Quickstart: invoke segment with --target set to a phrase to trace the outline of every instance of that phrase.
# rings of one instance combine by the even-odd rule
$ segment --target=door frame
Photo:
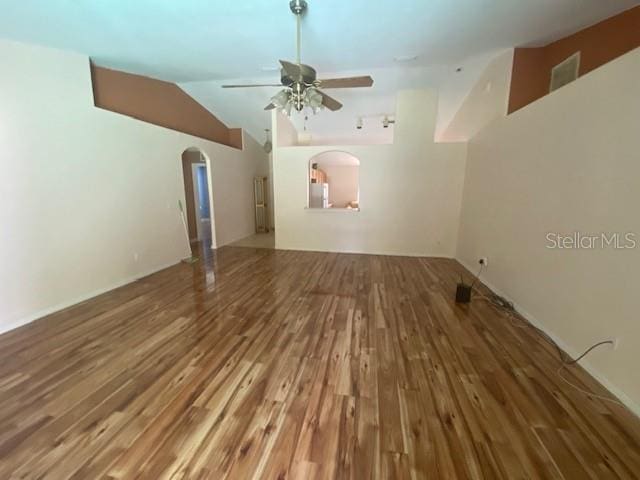
[[[195,197],[195,189],[192,164],[204,165],[206,168],[207,186],[209,194],[209,202],[211,241],[211,249],[214,250],[217,248],[214,200],[213,195],[213,173],[212,162],[208,156],[202,149],[193,146],[183,150],[180,157],[181,189],[186,208],[187,223],[190,234],[190,242],[198,241],[197,227],[202,222],[197,221],[195,213],[197,201]],[[197,152],[200,159],[189,161],[188,153],[192,154]],[[191,228],[190,226],[192,222],[196,222],[195,229],[196,238],[191,236]],[[186,194],[190,191],[190,195]]]
[[[194,206],[196,221],[197,240],[200,241],[205,240],[207,232],[203,231],[203,219],[201,215],[199,189],[200,184],[198,181],[198,169],[203,168],[205,169],[205,176],[207,180],[207,198],[210,199],[211,192],[209,188],[208,173],[208,168],[206,162],[202,161],[203,162],[195,162],[191,163],[191,169],[193,186]],[[209,204],[209,224],[211,221],[211,209]],[[211,234],[211,227],[209,226],[209,237]]]

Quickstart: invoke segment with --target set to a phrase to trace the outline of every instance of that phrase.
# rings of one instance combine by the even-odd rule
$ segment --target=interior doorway
[[[211,239],[211,223],[208,186],[207,173],[207,168],[206,163],[192,163],[192,172],[194,188],[194,200],[196,223],[196,234],[199,241]]]
[[[182,161],[188,232],[191,243],[200,242],[210,242],[212,238],[212,223],[211,200],[211,193],[209,189],[209,183],[208,166],[205,157],[201,151],[195,148],[191,148],[182,153]]]

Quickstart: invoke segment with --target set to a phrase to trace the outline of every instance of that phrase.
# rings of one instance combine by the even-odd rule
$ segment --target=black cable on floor
[[[551,337],[545,332],[528,321],[524,320],[524,325],[535,330],[545,338],[557,349],[561,364],[556,373],[562,381],[576,390],[588,396],[613,403],[625,407],[623,403],[614,398],[605,397],[585,390],[574,384],[565,378],[561,373],[567,366],[574,365],[587,356],[590,352],[599,347],[605,345],[615,345],[612,340],[601,341],[591,346],[583,353],[576,358],[567,360],[565,353]],[[483,299],[487,300],[492,305],[505,313],[509,318],[513,319],[517,316],[520,321],[522,319],[512,303],[505,299],[493,293],[489,297],[476,289],[474,291]]]

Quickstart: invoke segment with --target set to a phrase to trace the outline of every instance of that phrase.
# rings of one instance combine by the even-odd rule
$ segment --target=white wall
[[[504,117],[507,113],[513,62],[514,49],[510,49],[497,56],[490,62],[462,104],[449,125],[439,137],[439,141],[452,142],[467,142],[486,126],[495,120]]]
[[[298,133],[293,124],[289,121],[284,121],[280,123],[279,122],[277,130],[272,130],[272,137],[273,147],[274,151],[277,146],[284,147],[298,145]],[[285,118],[274,109],[272,112],[272,117],[277,116]],[[274,127],[277,125],[272,121]]]
[[[345,208],[351,202],[358,200],[359,166],[341,165],[324,165],[319,161],[319,168],[325,172],[329,186],[329,202],[336,208]]]
[[[394,145],[326,146],[281,146],[295,144],[295,131],[288,120],[279,113],[273,112],[274,136],[278,140],[274,146],[275,211],[276,221],[276,248],[283,249],[356,252],[380,254],[450,256],[455,254],[465,164],[466,146],[462,144],[434,144],[433,139],[437,109],[437,95],[431,91],[401,91],[398,96]],[[307,209],[308,162],[312,156],[328,150],[341,150],[356,156],[360,161],[360,211]]]
[[[581,363],[640,415],[640,374],[638,368],[638,352],[640,348],[640,323],[637,303],[639,284],[640,250],[556,250],[546,249],[548,232],[566,233],[635,232],[640,242],[640,93],[640,49],[631,52],[509,116],[496,121],[474,137],[469,146],[463,208],[457,257],[466,265],[475,265],[479,256],[489,256],[489,266],[484,277],[487,282],[516,303],[522,312],[549,332],[573,355],[598,341],[616,338],[620,339],[619,349],[598,349]]]
[[[250,234],[254,231],[253,217],[252,176],[268,164],[258,144],[245,134],[245,152],[142,122],[114,113],[94,108],[88,57],[0,40],[0,56],[3,66],[0,81],[0,222],[0,331],[4,331],[178,261],[188,255],[188,247],[177,207],[178,198],[184,200],[180,154],[189,147],[199,147],[210,160],[217,243],[221,245]]]
[[[255,233],[255,210],[253,182],[255,176],[269,176],[268,158],[261,145],[244,131],[244,148],[242,152],[230,148],[225,150],[226,154],[217,153],[213,155],[212,181],[215,222],[215,230],[218,248]],[[216,149],[221,151],[224,146],[209,142],[209,149]]]
[[[274,194],[273,167],[273,155],[269,153],[268,158],[268,175],[267,173],[268,181],[268,203],[267,207],[269,228],[273,230],[275,226]]]

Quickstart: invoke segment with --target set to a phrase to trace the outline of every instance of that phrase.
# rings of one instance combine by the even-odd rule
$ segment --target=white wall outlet
[[[139,258],[139,256],[137,252],[133,254],[133,256],[134,262],[138,262]]]
[[[488,258],[486,257],[481,257],[479,260],[479,264],[482,265],[484,265],[486,268],[488,265]]]

